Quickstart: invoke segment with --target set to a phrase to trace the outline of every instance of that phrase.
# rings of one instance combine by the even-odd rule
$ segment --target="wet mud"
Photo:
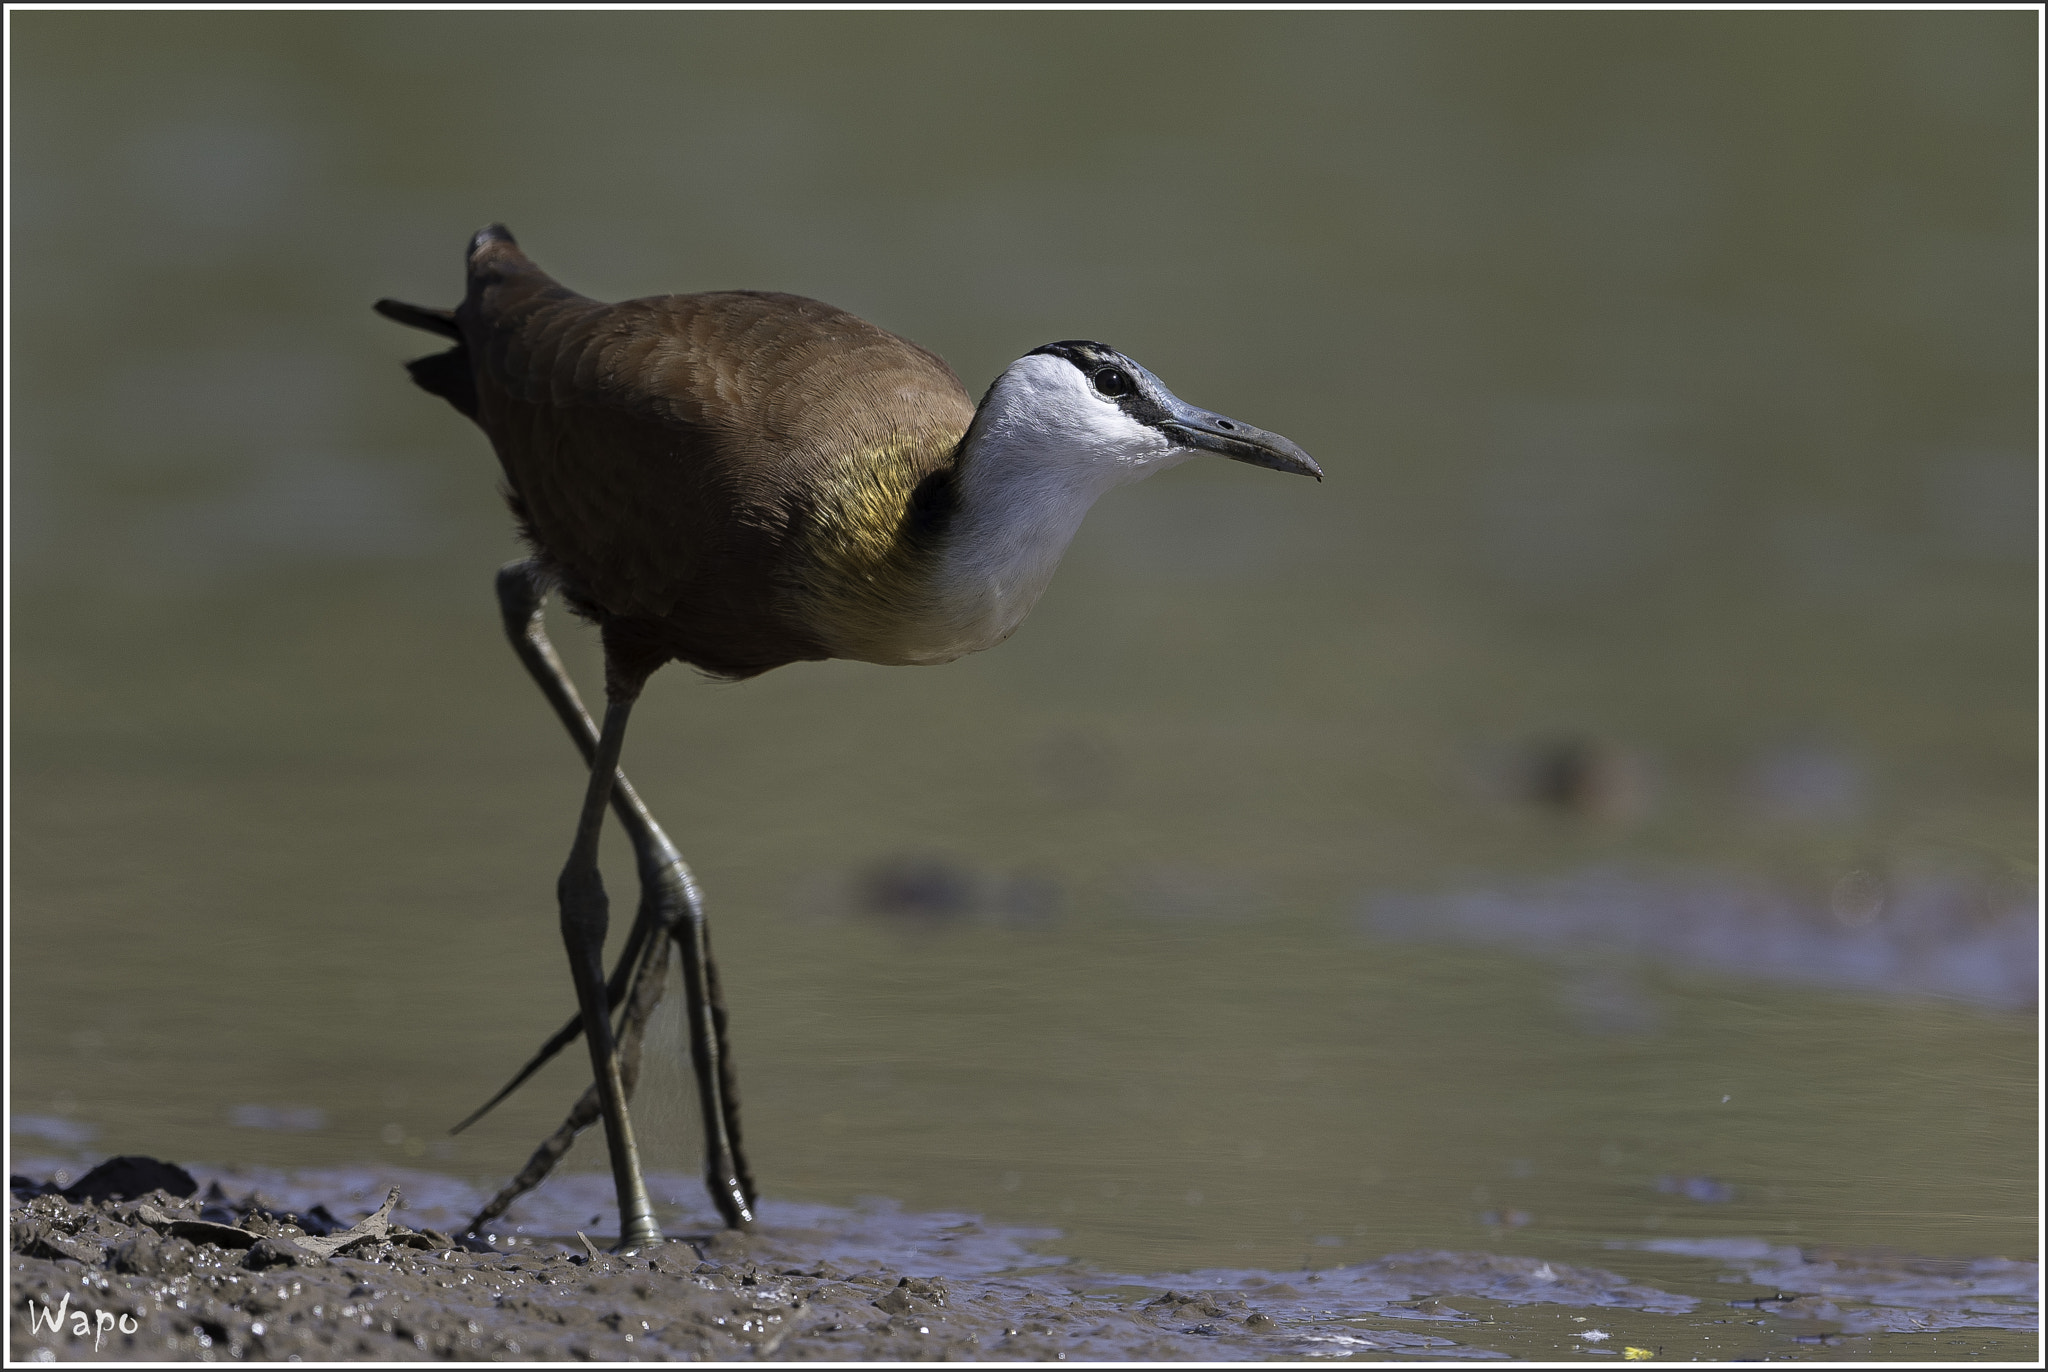
[[[309,1204],[305,1185],[239,1190],[150,1159],[116,1158],[60,1191],[53,1182],[13,1178],[9,1217],[13,1360],[846,1360],[1171,1361],[1608,1356],[2030,1357],[2038,1271],[2030,1262],[1887,1261],[1740,1242],[1669,1250],[1716,1271],[1714,1299],[1674,1292],[1594,1267],[1489,1253],[1412,1252],[1345,1267],[1283,1274],[1224,1270],[1145,1278],[1088,1271],[1032,1250],[1045,1231],[1003,1230],[968,1217],[773,1205],[757,1232],[702,1231],[635,1254],[609,1254],[581,1234],[460,1239],[421,1220],[440,1206],[405,1207],[402,1184],[368,1207],[358,1187]],[[1943,1348],[1882,1342],[1885,1335],[1969,1331]]]
[[[370,1360],[445,1358],[542,1360],[974,1359],[1041,1360],[1256,1358],[1296,1352],[1304,1336],[1282,1312],[1293,1289],[1263,1307],[1238,1292],[1166,1291],[1139,1300],[1091,1293],[1055,1279],[918,1276],[881,1267],[852,1271],[807,1251],[804,1232],[707,1233],[631,1255],[610,1255],[583,1241],[529,1243],[514,1253],[471,1251],[443,1232],[414,1230],[376,1213],[346,1230],[250,1196],[233,1201],[217,1188],[184,1198],[157,1188],[138,1198],[67,1199],[62,1193],[24,1197],[10,1217],[15,1312],[12,1357]],[[1454,1340],[1392,1330],[1369,1346],[1453,1350]]]

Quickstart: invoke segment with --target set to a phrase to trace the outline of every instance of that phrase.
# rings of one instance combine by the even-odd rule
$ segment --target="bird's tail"
[[[397,322],[455,340],[456,346],[450,350],[412,360],[405,365],[414,382],[424,390],[445,399],[459,411],[474,419],[478,412],[476,389],[469,353],[454,311],[420,306],[388,298],[377,300],[373,307],[378,313]]]
[[[415,305],[385,297],[374,303],[375,311],[397,322],[460,341],[461,335],[452,310],[438,309]]]
[[[465,324],[488,328],[508,311],[541,296],[579,299],[534,265],[519,248],[510,231],[494,223],[476,232],[467,249],[467,286],[464,304],[456,310],[433,309],[390,299],[378,300],[375,311],[397,322],[454,340],[457,345],[449,351],[417,359],[406,364],[415,383],[430,393],[441,397],[474,420],[478,414],[477,385],[464,331]]]

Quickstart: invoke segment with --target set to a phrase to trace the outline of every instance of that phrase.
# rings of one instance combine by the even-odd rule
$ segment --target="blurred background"
[[[755,1170],[771,1199],[955,1209],[1061,1230],[1056,1249],[1127,1269],[1337,1263],[1417,1246],[1559,1253],[1660,1236],[1756,1235],[1962,1255],[2029,1254],[2036,1243],[2036,18],[2028,13],[600,14],[13,14],[11,1140],[17,1160],[144,1152],[192,1163],[427,1169],[496,1186],[579,1092],[580,1048],[467,1135],[445,1134],[574,1009],[551,898],[581,789],[578,759],[500,638],[490,578],[517,551],[483,437],[399,367],[435,345],[369,313],[377,296],[452,305],[468,234],[499,219],[563,282],[599,298],[745,286],[819,296],[938,351],[976,394],[1015,356],[1054,338],[1106,339],[1192,402],[1288,434],[1327,468],[1322,486],[1226,462],[1194,463],[1102,501],[1031,620],[1002,648],[937,670],[805,663],[735,687],[664,671],[637,713],[626,766],[701,876],[731,1009]],[[635,1109],[669,1202],[698,1215],[696,1127],[669,1019]],[[557,614],[557,643],[594,684],[592,636]],[[615,836],[607,853],[616,905],[633,891]],[[567,1167],[604,1166],[588,1136]]]

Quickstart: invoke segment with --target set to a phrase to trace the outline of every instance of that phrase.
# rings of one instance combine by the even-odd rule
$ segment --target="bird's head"
[[[1191,405],[1175,396],[1152,373],[1115,349],[1094,341],[1072,340],[1043,345],[1017,361],[998,378],[983,401],[974,426],[996,441],[1017,443],[1080,465],[1109,486],[1135,481],[1201,453],[1215,453],[1255,465],[1322,478],[1322,470],[1306,452],[1286,438]]]

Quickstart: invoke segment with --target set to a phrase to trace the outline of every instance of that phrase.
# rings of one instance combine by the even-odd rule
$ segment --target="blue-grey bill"
[[[1188,407],[1158,426],[1161,431],[1183,445],[1274,470],[1312,476],[1320,482],[1324,476],[1320,467],[1304,450],[1285,437],[1218,415]]]

